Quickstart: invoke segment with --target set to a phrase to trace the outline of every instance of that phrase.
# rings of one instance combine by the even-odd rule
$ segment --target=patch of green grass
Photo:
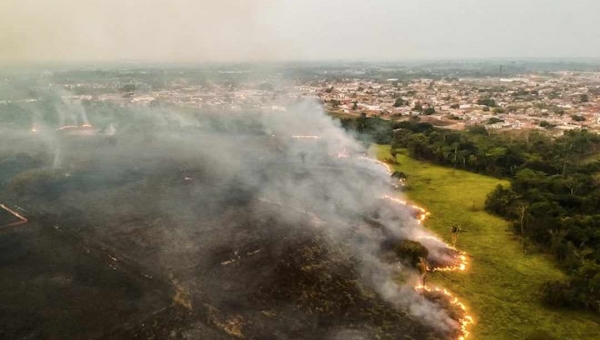
[[[485,196],[499,184],[508,185],[508,182],[494,178],[414,160],[404,153],[397,156],[398,165],[394,167],[408,175],[406,198],[430,210],[431,214],[424,225],[450,243],[451,234],[448,228],[453,225],[462,227],[465,231],[458,237],[457,248],[467,252],[470,264],[466,272],[435,272],[430,275],[429,281],[453,291],[468,307],[477,324],[472,329],[472,339],[498,340],[511,339],[525,339],[536,333],[544,332],[558,339],[600,339],[600,316],[586,312],[549,309],[540,303],[538,290],[544,281],[565,279],[564,275],[547,255],[527,253],[523,250],[517,237],[510,231],[508,222],[483,211]],[[380,160],[391,158],[388,146],[374,146],[372,150]]]

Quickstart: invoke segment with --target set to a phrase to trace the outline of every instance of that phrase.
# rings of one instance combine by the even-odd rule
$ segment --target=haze
[[[376,0],[372,1],[262,0],[251,1],[235,0],[212,1],[102,0],[79,1],[73,0],[40,1],[34,0],[0,0],[0,62],[7,63],[95,61],[182,61],[191,62],[214,61],[254,61],[363,59],[380,60],[512,57],[577,58],[600,56],[600,45],[595,43],[600,36],[600,22],[596,18],[600,11],[600,2],[592,0],[548,0],[544,1],[488,0]]]

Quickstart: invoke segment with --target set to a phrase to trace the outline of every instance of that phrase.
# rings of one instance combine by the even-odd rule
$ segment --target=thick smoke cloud
[[[331,244],[342,245],[358,262],[362,280],[389,303],[407,310],[413,317],[443,332],[456,329],[457,325],[440,306],[429,301],[413,289],[419,279],[414,270],[394,261],[382,260],[382,246],[387,240],[420,239],[429,249],[431,259],[440,263],[452,261],[444,244],[428,239],[429,234],[411,214],[410,210],[381,198],[386,195],[394,195],[390,175],[385,166],[373,160],[365,148],[340,127],[338,122],[326,115],[316,103],[302,102],[286,111],[196,115],[178,113],[164,109],[139,109],[108,117],[86,117],[85,108],[77,103],[61,102],[57,120],[62,124],[92,124],[93,130],[72,131],[37,122],[36,132],[5,130],[3,136],[36,141],[37,148],[26,144],[16,147],[20,151],[31,152],[40,148],[50,155],[48,165],[60,172],[70,173],[87,164],[102,164],[119,176],[124,175],[114,169],[174,166],[186,174],[184,180],[193,183],[197,178],[189,169],[202,169],[202,176],[212,178],[216,189],[202,192],[192,186],[192,194],[208,197],[217,205],[232,205],[232,192],[242,191],[257,205],[264,204],[275,207],[279,219],[299,228],[314,228],[323,232]],[[194,229],[172,228],[156,245],[162,248],[160,261],[166,265],[187,260],[178,257],[176,249],[196,247],[189,241]],[[156,208],[176,221],[200,208],[185,200],[165,196],[152,198]],[[62,203],[76,210],[83,210],[76,198]],[[121,205],[114,210],[127,210]],[[400,284],[397,277],[405,277]]]

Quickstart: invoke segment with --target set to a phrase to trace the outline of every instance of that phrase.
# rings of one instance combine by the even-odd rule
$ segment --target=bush
[[[478,105],[484,105],[488,107],[496,107],[497,105],[494,99],[489,98],[485,98],[483,99],[479,99],[477,102]]]
[[[412,266],[416,266],[419,262],[420,258],[425,258],[429,255],[429,251],[420,243],[416,241],[408,240],[402,240],[394,247],[394,251],[398,257],[409,262]]]
[[[429,107],[427,108],[422,112],[426,115],[431,115],[436,113],[435,109],[433,107]]]

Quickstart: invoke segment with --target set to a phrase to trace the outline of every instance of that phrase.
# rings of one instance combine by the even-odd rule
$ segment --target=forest
[[[465,131],[443,130],[415,119],[401,122],[393,122],[363,116],[353,121],[342,121],[343,126],[356,132],[361,140],[392,145],[392,156],[400,149],[406,149],[412,158],[509,180],[511,185],[507,187],[499,186],[489,194],[485,204],[485,209],[510,221],[514,232],[519,235],[524,252],[539,250],[550,253],[558,264],[569,276],[569,280],[560,282],[546,282],[540,289],[540,297],[549,305],[568,308],[584,308],[600,313],[600,160],[594,157],[600,152],[600,136],[584,130],[569,131],[557,138],[533,131],[521,134],[493,133],[478,125]]]

